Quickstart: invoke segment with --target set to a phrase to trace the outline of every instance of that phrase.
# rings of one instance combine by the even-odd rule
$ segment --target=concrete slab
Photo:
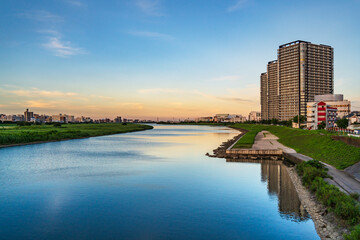
[[[279,138],[267,131],[260,131],[255,138],[255,141],[251,149],[264,149],[268,150],[273,149],[280,149],[287,153],[296,153],[296,151],[283,145],[277,141],[278,139]]]

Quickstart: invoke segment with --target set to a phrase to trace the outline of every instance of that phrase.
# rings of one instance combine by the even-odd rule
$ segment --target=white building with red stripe
[[[318,129],[318,125],[322,122],[325,122],[326,126],[326,128],[330,128],[335,126],[335,122],[337,119],[337,108],[333,107],[330,107],[329,105],[322,101],[318,102],[309,102],[307,105],[307,128],[312,129]]]

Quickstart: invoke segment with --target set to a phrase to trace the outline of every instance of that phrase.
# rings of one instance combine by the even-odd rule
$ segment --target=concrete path
[[[328,169],[328,174],[333,177],[333,181],[342,188],[348,193],[356,193],[360,194],[360,182],[345,172],[337,169],[334,167],[325,163],[323,163],[329,170]]]
[[[276,136],[267,131],[263,131],[258,133],[255,139],[252,149],[282,149],[286,153],[295,157],[303,161],[307,161],[312,160],[312,158],[298,153],[295,150],[285,146],[277,141],[278,139]],[[356,193],[360,194],[360,181],[358,181],[347,173],[343,171],[337,169],[330,165],[323,163],[329,170],[328,174],[333,177],[333,180],[328,182],[339,187],[344,191],[348,193]],[[356,166],[356,169],[360,169],[360,164]]]
[[[345,172],[351,175],[357,180],[360,182],[360,162],[357,163],[349,167],[344,170]]]
[[[285,152],[290,153],[296,153],[296,151],[283,145],[277,141],[278,139],[279,138],[267,131],[261,131],[263,132],[259,132],[255,138],[255,141],[251,149],[257,150],[262,149],[270,150],[271,149],[281,149]]]

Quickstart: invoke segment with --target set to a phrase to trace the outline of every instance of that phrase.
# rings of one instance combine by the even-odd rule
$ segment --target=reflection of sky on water
[[[210,152],[222,142],[236,135],[237,131],[221,127],[191,126],[156,126],[154,130],[52,143],[0,149],[0,227],[0,234],[8,239],[14,238],[59,239],[86,239],[90,238],[113,239],[240,239],[318,239],[312,221],[293,221],[297,215],[288,219],[283,216],[291,216],[297,206],[286,203],[294,194],[286,184],[286,176],[277,178],[283,187],[272,190],[276,196],[269,196],[269,186],[264,182],[266,169],[260,163],[227,163],[224,159],[208,158],[205,153]],[[286,201],[279,201],[282,196],[286,196]]]

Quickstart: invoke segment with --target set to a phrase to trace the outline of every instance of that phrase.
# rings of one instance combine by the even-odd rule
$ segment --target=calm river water
[[[239,132],[223,127],[191,126],[172,126],[156,125],[153,130],[131,133],[0,149],[0,239],[318,239],[313,222],[302,207],[284,166],[275,162],[255,163],[240,162],[234,163],[221,159],[205,157],[205,153],[210,152],[222,142],[234,136]]]

